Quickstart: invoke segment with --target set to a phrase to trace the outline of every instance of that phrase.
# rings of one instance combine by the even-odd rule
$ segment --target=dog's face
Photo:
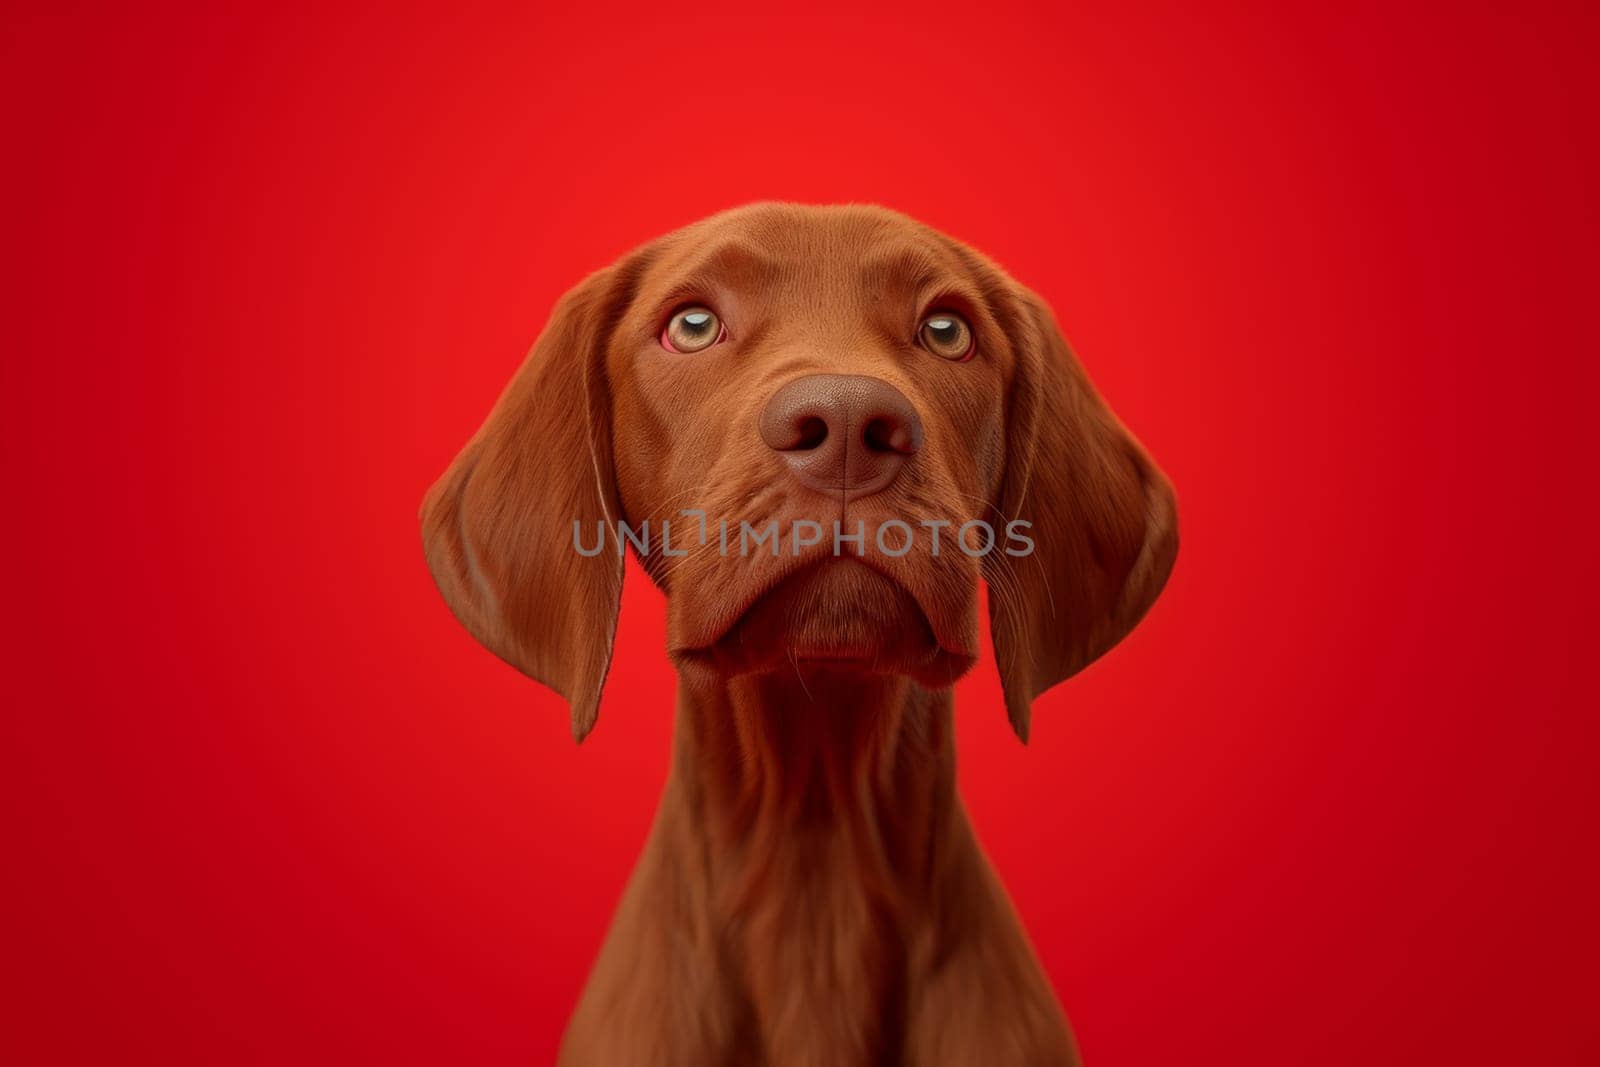
[[[1031,698],[1110,648],[1137,621],[1162,587],[1176,551],[1176,524],[1170,487],[1095,394],[1040,301],[975,252],[900,215],[877,208],[759,205],[716,216],[645,246],[568,293],[500,404],[423,504],[424,538],[435,577],[457,615],[492,651],[570,698],[578,737],[592,726],[614,631],[626,541],[669,598],[669,649],[681,665],[723,674],[808,668],[903,673],[928,686],[949,685],[976,660],[977,586],[988,580],[992,631],[1013,724],[1025,738]]]
[[[622,510],[630,521],[670,522],[684,557],[666,558],[658,536],[643,561],[668,596],[672,653],[731,673],[823,661],[909,673],[930,684],[948,684],[971,664],[976,652],[975,607],[980,561],[954,543],[960,522],[992,518],[1004,453],[1004,413],[1015,357],[978,276],[948,242],[898,216],[864,210],[769,208],[718,216],[658,244],[608,348],[617,484]],[[706,545],[699,544],[699,515],[682,515],[687,508],[705,513]],[[755,546],[754,535],[771,528],[774,536]]]

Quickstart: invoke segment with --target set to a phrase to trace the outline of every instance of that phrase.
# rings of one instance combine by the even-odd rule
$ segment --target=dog
[[[561,1043],[563,1065],[1053,1065],[1079,1062],[1072,1032],[1000,882],[981,850],[955,790],[951,686],[978,658],[979,587],[987,584],[990,633],[1011,727],[1026,742],[1033,698],[1102,655],[1134,627],[1164,587],[1177,553],[1176,505],[1171,485],[1097,394],[1042,301],[975,250],[881,207],[757,204],[716,215],[640,247],[567,293],[489,417],[425,498],[420,517],[428,566],[451,611],[489,651],[566,698],[579,742],[594,728],[613,647],[627,544],[667,598],[669,654],[679,675],[672,768],[651,833]]]

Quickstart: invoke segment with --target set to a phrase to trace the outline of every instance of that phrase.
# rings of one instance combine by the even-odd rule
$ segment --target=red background
[[[549,1059],[649,821],[668,761],[671,689],[660,597],[633,571],[598,731],[575,749],[560,702],[480,650],[449,615],[424,570],[414,515],[423,491],[477,425],[565,287],[636,243],[718,209],[760,198],[882,201],[983,248],[1051,300],[1093,376],[1179,487],[1184,543],[1169,591],[1125,646],[1037,704],[1030,748],[1009,736],[989,663],[959,687],[962,786],[981,836],[1011,890],[1092,1064],[1596,1063],[1594,559],[1596,19],[1535,4],[1510,15],[1070,13],[1047,9],[751,14],[706,9],[410,15],[5,14],[0,50],[6,117],[3,411],[5,531],[5,972],[0,1048],[8,1062],[543,1062]]]

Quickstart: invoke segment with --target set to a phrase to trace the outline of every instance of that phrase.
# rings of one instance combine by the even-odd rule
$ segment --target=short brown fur
[[[668,597],[669,650],[680,673],[674,761],[654,827],[564,1038],[563,1064],[802,1065],[1071,1064],[1079,1061],[1067,1023],[1001,885],[977,843],[956,792],[950,684],[976,661],[978,582],[988,582],[992,638],[1012,727],[1026,741],[1033,698],[1103,654],[1136,624],[1164,586],[1178,547],[1174,495],[1163,476],[1096,394],[1042,302],[973,250],[903,216],[878,208],[761,204],[718,215],[644,246],[569,292],[487,421],[427,496],[421,517],[428,562],[453,612],[487,648],[569,699],[577,738],[593,729],[611,653],[623,573],[620,552],[575,553],[571,525],[670,523],[681,557],[665,555],[658,533],[641,563]],[[892,485],[863,499],[833,499],[796,485],[753,430],[764,402],[785,382],[824,372],[885,380],[919,411],[927,441]],[[932,554],[922,540],[904,558],[836,561],[817,554],[740,557],[695,542],[688,507],[731,522],[862,521],[981,518],[1032,523],[1032,556]],[[658,340],[665,319],[688,302],[714,307],[728,327],[728,343],[694,356],[664,352]],[[978,337],[976,358],[946,363],[915,345],[919,318],[934,307],[960,312]],[[859,663],[812,654],[839,642],[871,652]]]

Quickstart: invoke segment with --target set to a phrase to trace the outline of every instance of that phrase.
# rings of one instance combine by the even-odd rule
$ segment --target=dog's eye
[[[973,350],[973,335],[969,325],[959,316],[950,312],[936,312],[923,320],[919,333],[922,344],[931,352],[945,359],[959,361],[969,358]]]
[[[722,338],[722,325],[714,312],[702,306],[692,306],[676,312],[669,321],[661,336],[661,343],[667,350],[680,353],[693,353],[708,348]]]

